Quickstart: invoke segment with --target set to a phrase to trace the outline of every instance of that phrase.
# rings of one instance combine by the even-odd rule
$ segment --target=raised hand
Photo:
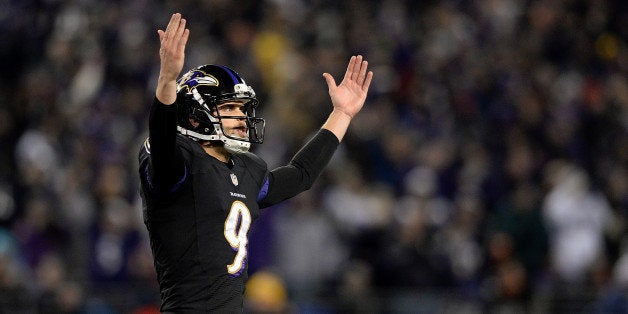
[[[160,41],[160,48],[159,52],[160,58],[160,72],[156,92],[156,96],[163,104],[173,104],[176,100],[176,80],[180,73],[183,67],[185,58],[185,49],[189,36],[189,29],[185,28],[186,24],[186,20],[182,18],[181,13],[174,13],[172,16],[165,30],[157,30]]]
[[[322,127],[332,132],[341,141],[345,134],[353,117],[359,112],[364,105],[373,76],[372,70],[367,72],[368,62],[363,60],[363,56],[359,55],[351,57],[344,77],[340,85],[336,85],[334,78],[328,73],[323,74],[326,80],[334,109],[327,120]]]
[[[326,80],[329,89],[329,93],[334,109],[348,115],[351,119],[359,112],[364,104],[373,75],[372,70],[367,73],[368,63],[361,55],[351,57],[344,77],[340,85],[336,85],[334,78],[328,73],[323,74]]]

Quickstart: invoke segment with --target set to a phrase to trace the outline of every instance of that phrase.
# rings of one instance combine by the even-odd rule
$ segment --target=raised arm
[[[294,196],[310,188],[328,163],[346,132],[351,120],[363,107],[373,75],[372,71],[367,72],[368,63],[360,55],[351,57],[344,77],[340,85],[336,85],[334,78],[328,73],[323,74],[327,82],[333,106],[333,110],[329,117],[315,136],[308,141],[291,160],[288,165],[273,169],[270,173],[259,198],[259,203],[261,208],[267,207]]]
[[[155,99],[150,111],[149,124],[149,140],[147,144],[147,151],[150,155],[150,163],[143,164],[146,181],[154,192],[171,192],[177,189],[186,177],[185,165],[180,149],[176,148],[177,118],[176,106],[169,106],[175,103],[177,96],[177,88],[176,81],[183,67],[185,47],[189,36],[189,30],[185,28],[186,20],[181,18],[181,14],[177,13],[172,15],[165,31],[158,30],[160,42],[160,71],[156,89]]]
[[[328,73],[323,74],[326,80],[329,89],[329,93],[333,106],[333,110],[329,117],[322,127],[332,132],[341,142],[347,130],[351,120],[361,109],[364,105],[373,75],[372,71],[367,72],[368,62],[360,55],[351,57],[343,79],[340,85],[336,85],[334,78]]]
[[[186,20],[182,18],[181,13],[176,13],[172,15],[165,31],[161,30],[157,30],[160,41],[160,48],[159,52],[160,58],[160,71],[156,91],[156,97],[162,104],[171,105],[176,101],[176,81],[184,65],[185,53],[185,49],[189,35],[189,29],[186,29]]]

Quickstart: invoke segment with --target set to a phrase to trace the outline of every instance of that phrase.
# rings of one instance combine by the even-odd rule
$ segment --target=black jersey
[[[183,152],[187,170],[179,186],[175,185],[171,193],[153,192],[145,188],[141,189],[145,202],[144,215],[145,223],[150,235],[159,283],[169,289],[162,290],[163,311],[197,309],[205,309],[209,311],[239,309],[242,305],[242,295],[247,274],[247,233],[252,223],[259,215],[258,196],[266,177],[266,165],[252,154],[237,155],[227,164],[207,155],[198,143],[179,135],[176,142]],[[147,164],[149,153],[145,148],[139,157]],[[150,174],[146,172],[143,181],[150,184]]]
[[[289,164],[269,172],[265,163],[252,153],[233,155],[227,164],[209,156],[197,142],[176,133],[176,108],[156,102],[152,105],[149,126],[150,136],[140,150],[139,158],[144,220],[149,234],[162,301],[161,311],[182,312],[242,312],[244,287],[247,277],[247,254],[248,232],[251,225],[260,214],[260,208],[272,205],[309,188],[331,157],[338,144],[337,138],[328,131],[322,130],[297,154]]]

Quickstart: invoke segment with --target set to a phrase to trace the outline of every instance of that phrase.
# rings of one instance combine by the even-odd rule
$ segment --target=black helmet
[[[252,87],[248,86],[240,75],[230,68],[219,65],[202,65],[187,72],[177,81],[178,127],[178,132],[195,140],[222,141],[226,149],[233,153],[242,153],[248,151],[251,143],[263,143],[265,120],[255,116],[255,111],[258,105],[256,95]],[[222,119],[241,119],[246,121],[248,138],[242,138],[228,135],[223,130]],[[218,105],[230,101],[243,101],[245,116],[221,116],[218,110]]]

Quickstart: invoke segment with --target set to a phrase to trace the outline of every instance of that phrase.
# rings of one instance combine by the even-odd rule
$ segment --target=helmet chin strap
[[[211,141],[219,141],[224,143],[224,147],[229,153],[236,154],[240,154],[248,152],[250,148],[250,144],[249,142],[232,139],[225,136],[220,127],[216,127],[219,129],[218,134],[208,135],[203,134],[177,126],[177,129],[180,134],[197,139]]]
[[[240,154],[248,152],[250,147],[250,143],[242,141],[231,139],[224,137],[223,136],[224,147],[227,151],[233,154]]]

